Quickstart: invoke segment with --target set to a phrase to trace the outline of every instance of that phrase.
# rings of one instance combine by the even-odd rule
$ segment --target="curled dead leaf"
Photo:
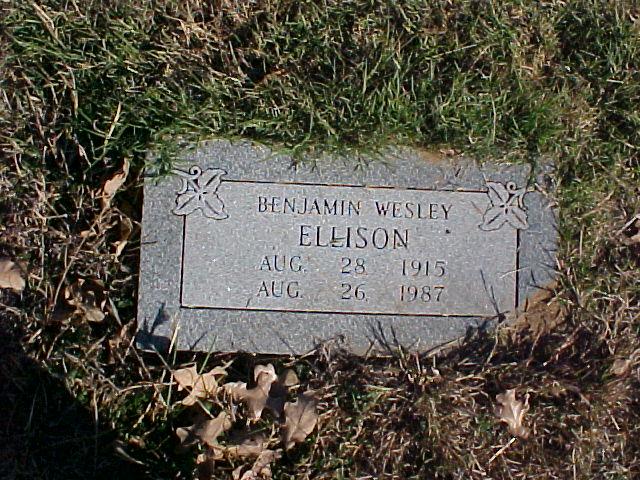
[[[130,323],[120,326],[118,332],[107,341],[108,355],[107,363],[112,364],[118,362],[123,362],[126,355],[126,353],[131,346],[137,329],[137,326],[135,322],[130,322]]]
[[[189,391],[189,395],[180,402],[187,406],[193,405],[200,399],[214,396],[218,390],[218,383],[216,376],[226,375],[226,368],[218,366],[208,372],[203,374],[199,374],[195,365],[194,366],[173,371],[173,376],[178,386],[178,391],[185,389]]]
[[[611,372],[616,376],[623,376],[629,371],[631,364],[631,359],[616,359],[613,363],[611,367]]]
[[[627,238],[625,243],[628,245],[640,245],[640,230],[639,232],[634,234]]]
[[[223,433],[231,428],[232,424],[226,412],[222,412],[215,418],[201,418],[193,425],[189,427],[181,427],[176,430],[176,434],[179,438],[182,446],[189,446],[199,442],[210,447],[214,447],[218,445],[217,438]]]
[[[244,402],[247,406],[252,419],[257,419],[261,417],[262,412],[267,405],[267,401],[272,383],[278,379],[272,364],[265,365],[257,365],[254,369],[254,379],[257,385],[252,388],[247,388],[246,382],[229,382],[224,385],[224,389],[233,399]]]
[[[246,382],[230,382],[224,385],[225,391],[233,398],[246,404],[249,410],[251,418],[255,420],[261,417],[262,413],[265,408],[269,410],[279,417],[282,414],[289,388],[299,383],[299,380],[294,370],[286,369],[278,377],[272,364],[266,365],[257,365],[254,370],[254,379],[257,385],[252,388],[247,388]]]
[[[133,225],[131,221],[127,216],[123,216],[119,223],[119,239],[113,244],[114,248],[114,254],[116,258],[119,257],[127,244],[133,230]]]
[[[287,450],[294,446],[295,443],[303,442],[306,438],[314,429],[318,421],[317,406],[317,402],[313,391],[308,391],[298,396],[297,400],[293,403],[287,402],[284,407],[285,422],[282,431],[283,442]]]
[[[77,308],[64,302],[59,302],[55,307],[53,311],[50,316],[49,321],[53,323],[67,323],[74,315],[78,310]]]
[[[252,458],[259,456],[263,451],[267,449],[268,444],[268,440],[265,435],[259,432],[244,432],[237,433],[229,439],[229,444],[223,446],[217,444],[213,449],[218,459],[223,457],[235,459]]]
[[[457,150],[450,148],[444,148],[439,150],[439,153],[446,157],[449,157],[457,155],[459,153]]]
[[[276,376],[274,365],[270,364],[265,365],[257,365],[254,369],[254,380],[259,384],[270,384],[277,380],[277,374]]]
[[[612,365],[610,370],[612,374],[619,377],[627,375],[630,371],[632,367],[640,357],[640,349],[636,349],[626,358],[619,358],[615,360]]]
[[[19,266],[8,258],[0,258],[0,288],[5,289],[10,289],[19,293],[23,291],[25,286],[25,281],[22,275],[22,272]]]
[[[299,380],[294,370],[290,369],[286,369],[278,376],[277,380],[272,383],[269,392],[266,404],[266,407],[277,416],[281,416],[282,415],[287,396],[290,388],[298,384]]]
[[[278,376],[278,383],[284,387],[289,388],[299,384],[300,381],[295,371],[291,369],[286,369]]]
[[[528,402],[529,398],[528,394],[525,395],[524,403],[516,399],[515,393],[515,389],[510,389],[496,396],[496,399],[499,404],[495,409],[495,414],[500,421],[507,423],[509,430],[511,434],[524,439],[528,438],[529,434],[529,430],[523,425],[523,420],[525,415],[529,408]]]
[[[198,480],[210,480],[214,478],[215,468],[215,461],[216,459],[213,452],[210,449],[205,452],[199,454],[196,458],[197,472],[197,476]]]
[[[240,480],[242,473],[246,466],[242,465],[233,470],[232,473],[232,479],[235,480]]]
[[[75,308],[74,314],[81,314],[87,321],[97,323],[102,322],[106,316],[105,311],[107,301],[106,290],[103,283],[98,280],[91,280],[79,279],[64,289],[64,297],[67,304]]]
[[[105,210],[109,207],[112,199],[120,188],[125,182],[129,172],[129,160],[125,157],[121,169],[105,182],[100,192],[102,209]]]
[[[274,450],[263,450],[255,461],[251,468],[242,474],[239,480],[259,480],[257,479],[267,480],[272,478],[271,463],[277,460],[281,457],[281,450],[272,451]]]
[[[553,290],[555,284],[551,283],[546,288],[539,290],[526,300],[522,309],[515,313],[515,319],[511,322],[517,331],[525,330],[529,332],[534,338],[550,332],[565,320],[567,313],[567,309],[559,300],[556,296]]]

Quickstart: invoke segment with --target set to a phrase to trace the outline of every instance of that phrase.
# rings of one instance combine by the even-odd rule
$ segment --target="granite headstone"
[[[294,166],[291,159],[250,143],[221,141],[206,142],[182,154],[171,174],[159,177],[150,172],[145,182],[138,309],[139,343],[143,348],[165,348],[173,341],[179,349],[214,351],[246,351],[266,353],[304,353],[325,339],[338,338],[357,353],[388,344],[400,344],[411,350],[425,350],[464,335],[470,329],[484,327],[514,309],[554,277],[556,233],[548,176],[543,170],[531,175],[530,166],[492,163],[478,164],[463,158],[440,158],[407,148],[391,149],[379,159],[329,158]]]

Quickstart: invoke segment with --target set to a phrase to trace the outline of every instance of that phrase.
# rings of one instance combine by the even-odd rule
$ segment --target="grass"
[[[0,318],[6,341],[2,351],[0,396],[11,412],[0,424],[7,443],[0,471],[9,478],[67,478],[145,476],[153,478],[191,478],[194,454],[176,452],[175,426],[184,425],[185,411],[168,404],[167,368],[157,357],[141,357],[128,346],[134,319],[142,168],[149,149],[160,152],[159,164],[167,169],[176,150],[188,142],[211,137],[248,138],[294,155],[299,160],[325,153],[367,154],[393,142],[434,150],[452,148],[474,159],[534,163],[553,159],[560,220],[559,283],[553,294],[567,308],[563,324],[532,334],[534,327],[504,328],[435,356],[417,356],[398,351],[385,358],[358,358],[330,345],[305,358],[277,359],[294,364],[304,384],[319,390],[323,397],[320,431],[273,466],[275,478],[637,478],[640,474],[640,306],[640,247],[629,239],[640,229],[640,164],[640,8],[632,1],[520,2],[422,1],[274,2],[128,0],[71,2],[2,0],[0,27],[0,255],[22,260],[30,276],[24,294],[0,293]],[[112,304],[105,322],[94,325],[77,318],[56,321],[55,293],[79,278],[100,279]],[[516,441],[498,455],[511,436],[492,414],[496,395],[509,387],[531,395],[531,439]],[[134,165],[127,184],[106,213],[101,214],[98,189],[126,158]],[[112,245],[126,217],[136,225],[130,245],[116,259]],[[258,358],[238,356],[230,376],[244,380]],[[615,361],[631,360],[626,372],[615,374]],[[207,359],[194,355],[200,365],[224,360],[216,354]],[[164,360],[173,366],[192,357],[184,354]],[[230,466],[220,465],[219,478],[229,474]]]

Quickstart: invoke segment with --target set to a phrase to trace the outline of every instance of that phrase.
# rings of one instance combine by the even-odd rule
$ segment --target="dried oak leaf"
[[[194,366],[173,371],[173,376],[178,385],[178,391],[185,389],[189,391],[189,395],[180,402],[187,407],[195,404],[199,398],[204,398],[215,395],[218,390],[218,382],[215,376],[226,375],[226,368],[218,366],[208,372],[203,374],[198,374],[195,364]]]
[[[210,449],[200,454],[196,457],[197,471],[197,476],[198,480],[210,480],[214,478],[215,468],[215,461],[219,458],[216,458],[214,452]]]
[[[75,313],[80,313],[86,320],[96,323],[103,321],[106,315],[104,311],[107,303],[106,290],[102,282],[98,280],[91,280],[79,279],[64,289],[64,296],[67,304],[75,307]]]
[[[0,288],[5,289],[10,289],[18,293],[22,292],[25,286],[25,280],[23,279],[20,267],[8,258],[0,258]]]
[[[58,302],[58,305],[56,305],[51,314],[49,321],[53,323],[65,323],[73,317],[78,310],[77,308],[64,302]]]
[[[555,282],[547,285],[545,289],[541,289],[537,291],[529,298],[525,302],[523,307],[516,312],[513,311],[510,323],[514,328],[512,333],[515,335],[521,332],[529,332],[534,338],[549,333],[559,325],[563,323],[567,315],[567,309],[559,300],[554,292]]]
[[[193,425],[189,427],[181,427],[176,430],[176,434],[179,438],[182,446],[189,446],[199,442],[210,447],[214,447],[218,445],[217,438],[219,436],[230,428],[232,424],[226,412],[221,412],[217,417],[212,419],[208,418],[201,418]]]
[[[258,457],[261,453],[267,449],[268,439],[262,433],[250,432],[243,432],[229,439],[230,443],[226,445],[217,445],[212,448],[215,453],[215,457],[219,459],[224,458],[249,458]]]
[[[233,470],[232,473],[232,480],[240,480],[242,473],[245,467],[246,466],[242,465]]]
[[[107,364],[112,364],[118,361],[123,361],[129,348],[130,348],[136,332],[137,326],[135,322],[131,322],[121,326],[116,334],[107,340],[108,353]]]
[[[270,410],[277,416],[281,416],[282,414],[287,397],[289,389],[299,383],[299,380],[294,370],[290,369],[287,369],[278,376],[277,380],[272,383],[266,403],[266,407]]]
[[[276,376],[275,369],[271,363],[267,365],[257,365],[254,370],[254,379],[257,385],[252,388],[247,388],[246,382],[230,382],[224,385],[225,391],[233,398],[243,402],[247,405],[252,419],[259,419],[264,409],[268,409],[278,416],[282,413],[286,399],[288,388],[298,383],[298,378],[293,370],[285,370],[280,376]]]
[[[624,376],[630,372],[632,366],[640,357],[640,349],[636,349],[628,358],[619,358],[614,361],[610,369],[612,374],[619,377]]]
[[[105,210],[109,207],[112,200],[116,193],[125,182],[129,172],[129,160],[125,157],[121,169],[105,182],[100,191],[102,209]]]
[[[628,244],[632,245],[636,244],[640,244],[640,232],[637,233],[631,236],[627,239]]]
[[[496,396],[496,400],[500,405],[496,406],[494,413],[500,421],[507,423],[509,428],[510,433],[521,438],[526,439],[529,435],[529,431],[523,424],[524,417],[529,408],[528,400],[530,395],[525,395],[524,403],[515,399],[515,389],[510,389]]]
[[[317,406],[317,402],[313,391],[308,391],[298,396],[297,400],[293,403],[287,402],[284,407],[285,423],[282,430],[282,436],[284,445],[287,450],[294,446],[295,443],[303,442],[306,438],[314,429],[318,421]]]
[[[272,450],[264,449],[259,455],[250,469],[246,471],[240,476],[242,471],[242,467],[235,469],[232,474],[232,478],[235,480],[259,480],[257,479],[267,480],[272,478],[271,463],[277,460],[281,457],[281,450]]]
[[[448,148],[450,149],[440,149],[439,151],[443,156],[448,157],[454,156],[458,154],[459,152],[454,149]]]
[[[119,257],[127,244],[133,230],[133,225],[131,221],[127,216],[123,216],[119,223],[119,239],[113,243],[114,251],[114,255],[117,259]]]

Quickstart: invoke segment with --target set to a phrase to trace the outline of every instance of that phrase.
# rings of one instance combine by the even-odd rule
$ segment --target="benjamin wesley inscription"
[[[419,341],[425,347],[456,337],[468,327],[516,308],[539,279],[551,278],[553,236],[540,225],[542,196],[527,184],[529,179],[521,166],[482,171],[476,167],[455,176],[460,184],[439,189],[438,181],[447,175],[411,155],[410,151],[399,157],[394,171],[383,165],[373,165],[363,174],[334,163],[328,172],[291,170],[282,158],[257,168],[267,152],[247,144],[234,145],[216,141],[159,184],[145,186],[145,212],[139,316],[145,338],[179,328],[185,340],[177,340],[181,347],[224,350],[243,349],[266,352],[302,352],[323,338],[342,334],[357,347],[364,347],[378,335],[393,334],[397,339]],[[152,255],[168,265],[159,276],[145,271]],[[218,344],[218,348],[203,344],[204,340]],[[171,231],[153,235],[163,227]]]

